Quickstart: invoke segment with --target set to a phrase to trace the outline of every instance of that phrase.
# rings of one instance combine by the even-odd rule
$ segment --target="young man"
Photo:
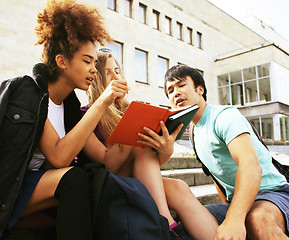
[[[272,163],[270,153],[257,138],[248,122],[240,113],[237,109],[231,106],[215,106],[207,104],[206,97],[207,92],[204,80],[197,70],[185,65],[177,65],[168,70],[165,76],[165,92],[174,108],[197,104],[200,108],[192,121],[191,127],[194,127],[193,132],[190,137],[194,138],[196,151],[199,157],[215,178],[225,188],[227,204],[210,205],[206,206],[215,217],[220,225],[217,230],[216,239],[245,239],[247,233],[250,239],[288,239],[285,233],[288,233],[289,219],[289,187],[284,176],[279,173]]]

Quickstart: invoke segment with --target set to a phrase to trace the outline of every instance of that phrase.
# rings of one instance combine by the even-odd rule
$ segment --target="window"
[[[178,21],[176,25],[177,29],[177,39],[182,40],[183,38],[182,29],[183,25],[180,23]]]
[[[139,3],[139,22],[146,24],[146,12],[147,6],[141,3]]]
[[[240,83],[242,83],[242,73],[239,69],[238,71],[231,72],[230,75],[231,84]]]
[[[147,52],[143,51],[144,50],[135,49],[135,81],[143,83],[148,83],[147,72],[147,65],[148,67],[147,58]]]
[[[244,75],[244,79],[245,81],[249,80],[256,79],[256,71],[255,67],[251,67],[243,70]]]
[[[107,8],[112,10],[115,11],[116,11],[117,7],[116,2],[116,0],[108,0],[107,3]]]
[[[203,45],[202,47],[202,33],[198,32],[197,33],[197,47],[200,49],[202,49]]]
[[[153,11],[153,20],[152,24],[153,28],[159,30],[160,29],[159,26],[159,19],[160,13],[158,11],[154,10]]]
[[[260,97],[260,101],[271,101],[271,92],[269,70],[270,64],[265,64],[257,66],[258,81],[259,87]]]
[[[268,76],[267,78],[259,79],[258,84],[259,84],[260,100],[261,101],[263,101],[268,102],[266,101],[271,101],[270,84],[270,79]]]
[[[230,104],[230,97],[229,80],[229,76],[228,74],[224,74],[219,76],[218,76],[219,94],[219,101],[221,105],[226,105]]]
[[[243,89],[242,84],[234,84],[236,85],[231,85],[231,91],[232,105],[244,105],[243,93]]]
[[[281,135],[281,139],[288,140],[289,140],[289,117],[285,116],[281,117],[280,118],[280,125]]]
[[[243,70],[243,74],[245,91],[245,97],[246,103],[250,103],[259,101],[258,96],[257,89],[256,74],[256,70],[255,66]]]
[[[113,55],[121,66],[123,65],[123,44],[118,42],[111,42],[107,44],[107,47],[111,49]]]
[[[250,117],[248,119],[253,125],[256,129],[260,136],[266,139],[273,139],[273,115],[266,115],[268,116]]]
[[[270,116],[262,117],[261,116],[262,136],[267,139],[270,138],[268,139],[273,139],[273,117],[269,115]]]
[[[167,16],[165,16],[165,33],[169,34],[170,36],[172,34],[171,27],[171,18]]]
[[[262,135],[262,133],[260,127],[261,118],[260,116],[258,117],[248,117],[247,120],[249,120],[255,128],[261,137]]]
[[[261,65],[257,66],[258,73],[258,77],[260,78],[264,77],[268,77],[269,75],[269,68],[270,64],[263,64],[265,65]]]
[[[191,28],[187,27],[187,43],[193,45],[193,30]]]
[[[158,86],[160,87],[164,87],[164,82],[165,74],[168,69],[169,65],[169,60],[163,57],[159,56],[158,57]]]
[[[124,15],[131,18],[132,16],[132,0],[124,0]]]
[[[220,104],[225,105],[240,105],[238,106],[254,103],[271,101],[271,92],[269,70],[270,64],[264,64],[262,65],[256,66],[236,71],[218,76],[219,96],[219,100]]]
[[[244,105],[243,91],[242,78],[242,73],[239,69],[239,71],[235,71],[230,73],[230,79],[231,91],[232,105]]]

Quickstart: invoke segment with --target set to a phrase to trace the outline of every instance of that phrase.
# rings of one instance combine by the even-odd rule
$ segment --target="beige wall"
[[[170,60],[169,65],[173,66],[179,62],[187,64],[203,71],[208,90],[208,102],[213,103],[218,103],[217,81],[216,77],[219,72],[237,69],[246,64],[250,66],[255,65],[255,60],[259,61],[257,56],[250,58],[236,60],[223,63],[214,61],[219,57],[242,51],[266,42],[262,37],[246,27],[210,3],[206,0],[145,0],[139,1],[147,6],[147,25],[138,22],[138,0],[133,0],[133,19],[123,15],[123,0],[118,0],[118,6],[117,13],[108,9],[106,0],[82,0],[82,2],[96,5],[104,17],[107,28],[114,40],[123,43],[123,60],[125,76],[134,94],[133,98],[158,105],[169,105],[162,88],[158,87],[158,78],[157,59],[159,55]],[[24,1],[16,0],[0,0],[0,64],[1,80],[23,74],[30,74],[33,64],[39,62],[41,57],[41,47],[34,45],[36,38],[34,32],[37,13],[45,4],[46,0],[28,0]],[[134,48],[138,48],[148,52],[148,78],[149,84],[136,83],[134,79]],[[151,24],[153,8],[160,12],[160,31],[153,29]],[[167,35],[164,31],[164,19],[166,15],[172,18],[172,36]],[[176,29],[175,25],[176,21],[183,24],[184,41],[178,40],[175,33]],[[194,45],[187,44],[185,31],[187,27],[193,28]],[[197,49],[196,44],[196,31],[203,33],[203,49]],[[86,99],[85,94],[81,94],[83,103]],[[272,55],[268,52],[268,58],[272,59]],[[267,62],[267,55],[263,60]]]
[[[36,38],[34,32],[34,28],[36,24],[36,16],[44,1],[37,1],[29,0],[25,1],[15,0],[1,0],[0,3],[0,66],[1,80],[15,76],[26,74],[30,74],[33,63],[40,61],[41,53],[41,48],[34,45]]]

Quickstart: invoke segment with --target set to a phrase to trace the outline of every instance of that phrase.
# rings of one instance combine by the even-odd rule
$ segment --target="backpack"
[[[195,151],[196,158],[202,165],[202,169],[207,176],[211,176],[217,185],[224,195],[225,197],[226,195],[226,193],[224,188],[216,178],[212,175],[207,167],[206,167],[198,156],[195,147],[194,137],[193,128],[195,127],[191,126],[190,125],[189,131],[190,135],[189,133],[190,139],[193,147],[194,153]],[[272,156],[271,155],[273,165],[274,165],[277,170],[283,175],[284,175],[287,181],[288,183],[289,181],[289,166],[285,165],[282,164],[278,161]],[[254,133],[257,137],[260,142],[265,146],[268,151],[270,151],[269,150],[265,143],[262,139],[253,125],[250,121],[248,121],[251,126]]]
[[[138,180],[133,178],[118,176],[105,169],[104,167],[99,167],[93,170],[91,181],[92,206],[96,206],[93,210],[93,234],[94,239],[109,240],[170,240],[168,220],[159,213],[157,206],[145,186]]]

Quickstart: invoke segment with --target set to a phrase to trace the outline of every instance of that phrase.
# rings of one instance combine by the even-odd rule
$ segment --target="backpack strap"
[[[278,171],[283,175],[284,175],[288,183],[289,181],[289,166],[285,165],[282,164],[278,161],[271,155],[272,161],[273,164]],[[253,124],[249,121],[248,121],[251,126],[252,129],[255,134],[260,142],[264,145],[267,150],[269,151],[268,147],[267,146],[263,140],[258,133],[256,129]]]
[[[192,144],[194,152],[195,152],[196,158],[202,165],[202,168],[204,172],[207,176],[211,176],[216,184],[226,198],[226,193],[225,189],[222,185],[214,176],[204,164],[201,160],[198,155],[195,147],[194,134],[194,125],[191,124],[189,130],[189,134],[190,140]]]

